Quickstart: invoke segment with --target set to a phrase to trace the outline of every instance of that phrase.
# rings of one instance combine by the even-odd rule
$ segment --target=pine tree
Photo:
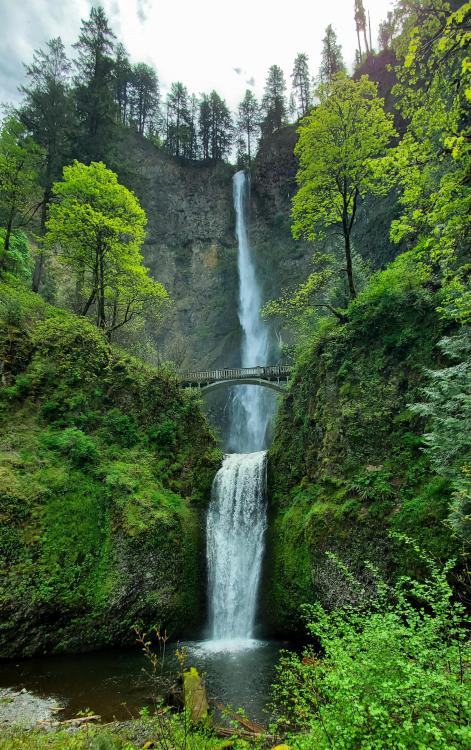
[[[252,153],[256,143],[260,128],[260,108],[256,98],[251,90],[247,89],[244,98],[238,107],[237,128],[237,132],[239,137],[238,144],[238,157],[240,162],[246,161],[248,166],[251,166]]]
[[[210,143],[211,121],[211,108],[209,96],[207,94],[203,94],[199,104],[199,136],[202,158],[205,159],[210,159]]]
[[[342,54],[341,46],[338,42],[336,34],[330,23],[326,29],[325,36],[323,40],[323,45],[319,75],[320,83],[327,83],[331,82],[335,74],[341,72],[345,72],[345,66]]]
[[[172,156],[183,156],[189,139],[190,121],[189,96],[187,88],[180,82],[176,82],[171,85],[171,90],[167,96],[166,107],[166,127],[165,148]]]
[[[149,128],[158,116],[160,99],[159,92],[159,84],[157,75],[154,69],[150,66],[144,63],[138,63],[132,67],[132,72],[130,92],[131,123],[136,127],[137,131],[140,135],[146,134]]]
[[[386,20],[380,23],[379,27],[378,38],[378,43],[380,50],[385,50],[390,48],[392,41],[396,28],[396,24],[395,17],[393,12],[389,11]]]
[[[102,7],[91,9],[89,20],[82,22],[82,27],[78,42],[74,46],[79,55],[75,62],[77,73],[75,78],[77,110],[81,125],[81,133],[79,139],[78,150],[83,161],[106,161],[113,140],[116,118],[115,88],[113,52],[115,36],[110,28]]]
[[[368,42],[367,29],[366,15],[363,3],[363,0],[355,0],[354,5],[354,16],[357,35],[358,43],[358,48],[361,60],[363,58],[360,37],[360,33],[362,33],[364,39],[366,54],[370,51]]]
[[[116,46],[116,51],[114,67],[115,75],[116,99],[118,110],[118,118],[120,123],[124,125],[129,124],[129,103],[132,74],[132,69],[127,52],[123,44],[120,41]]]
[[[46,50],[35,50],[32,65],[26,66],[27,84],[19,87],[25,98],[18,113],[21,120],[36,141],[44,150],[44,167],[40,176],[43,195],[41,208],[40,231],[44,236],[47,213],[47,207],[51,197],[52,184],[59,176],[70,152],[70,134],[73,124],[72,105],[70,91],[70,78],[71,64],[68,60],[60,37],[49,41]],[[36,258],[32,287],[34,291],[38,291],[43,273],[44,255],[41,251]]]
[[[304,117],[309,111],[311,107],[310,78],[308,60],[308,56],[304,53],[299,53],[295,60],[292,75],[291,74],[292,84],[293,102],[297,118]]]
[[[286,96],[286,85],[282,69],[277,65],[272,65],[269,70],[266,82],[264,94],[262,101],[262,111],[264,115],[261,125],[262,133],[262,137],[266,137],[286,124],[287,109]]]

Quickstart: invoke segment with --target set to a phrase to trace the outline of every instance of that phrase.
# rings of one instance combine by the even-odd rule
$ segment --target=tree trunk
[[[5,270],[6,266],[7,255],[10,247],[10,242],[12,231],[15,209],[13,206],[10,211],[6,228],[6,232],[5,236],[3,253],[0,257],[0,270]]]
[[[50,165],[48,164],[47,170],[48,174],[47,179],[47,184],[43,196],[43,202],[41,212],[41,220],[40,224],[41,236],[44,237],[46,233],[47,207],[51,198],[52,186],[50,179]],[[32,282],[32,292],[38,292],[39,290],[42,279],[44,267],[44,249],[41,249],[36,259]]]
[[[356,292],[354,284],[351,254],[350,234],[347,230],[347,232],[344,236],[345,246],[346,269],[347,275],[350,298],[352,301],[356,296]]]
[[[106,324],[105,315],[105,302],[104,265],[104,259],[103,255],[104,251],[102,246],[100,246],[99,263],[99,287],[98,310],[98,327],[104,329]]]

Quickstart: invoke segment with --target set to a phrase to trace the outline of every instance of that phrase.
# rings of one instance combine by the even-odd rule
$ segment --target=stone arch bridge
[[[262,366],[251,368],[236,368],[185,372],[180,374],[180,382],[183,387],[192,387],[207,391],[222,387],[237,385],[255,385],[265,387],[280,393],[284,393],[292,368],[286,365],[277,365],[273,366]]]

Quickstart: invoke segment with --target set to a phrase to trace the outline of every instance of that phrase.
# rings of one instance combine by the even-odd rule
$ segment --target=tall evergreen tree
[[[262,111],[264,116],[261,124],[262,136],[267,137],[276,130],[282,127],[286,122],[287,111],[286,92],[286,85],[282,69],[277,65],[272,65],[269,70],[266,82],[264,94],[262,101]]]
[[[159,110],[159,84],[156,72],[152,67],[144,63],[137,63],[132,69],[131,87],[130,92],[131,121],[140,135],[146,134],[149,128],[156,118]]]
[[[81,134],[79,139],[78,150],[82,161],[106,161],[113,139],[116,116],[114,68],[113,53],[115,36],[110,28],[103,7],[91,8],[89,19],[83,22],[78,42],[74,46],[79,53],[75,63],[77,71],[75,79],[77,110],[81,126]]]
[[[250,166],[252,157],[252,152],[255,147],[260,128],[260,108],[256,98],[251,90],[247,89],[243,100],[239,105],[237,119],[237,133],[239,138],[238,147],[238,157],[240,162],[247,161],[248,166]]]
[[[366,12],[363,4],[363,0],[355,0],[354,5],[354,15],[358,44],[358,48],[361,60],[363,56],[362,52],[360,36],[362,34],[364,39],[366,55],[370,52],[368,41],[367,29]]]
[[[210,99],[207,94],[203,94],[199,106],[199,137],[202,159],[210,159],[210,144],[211,122],[211,108]]]
[[[326,28],[321,57],[321,63],[319,71],[319,78],[321,83],[327,83],[331,82],[335,74],[341,72],[345,72],[345,66],[342,53],[341,46],[338,42],[336,34],[330,23]]]
[[[378,44],[380,50],[385,50],[390,48],[392,41],[396,28],[396,22],[395,17],[393,12],[389,11],[386,20],[380,23],[379,27],[378,36]]]
[[[124,125],[129,124],[129,115],[130,93],[132,78],[132,69],[128,54],[123,44],[120,41],[116,46],[116,50],[114,66],[116,94],[116,99],[118,110],[118,118],[120,123]]]
[[[187,147],[190,136],[190,121],[189,96],[187,88],[180,82],[176,82],[171,84],[171,90],[167,96],[166,105],[166,127],[165,148],[172,156],[183,156]]]
[[[70,152],[70,137],[73,127],[72,105],[70,91],[70,78],[71,64],[67,59],[62,41],[59,37],[49,41],[46,50],[35,50],[32,64],[26,67],[27,83],[19,88],[24,96],[24,103],[19,111],[20,118],[37,143],[44,149],[44,168],[40,176],[43,195],[40,224],[41,235],[44,235],[47,216],[47,206],[51,197],[52,184],[59,176]],[[41,251],[36,258],[32,287],[34,291],[38,291],[43,273],[44,255]]]
[[[217,160],[224,159],[228,154],[232,144],[233,126],[231,114],[225,100],[221,98],[217,92],[213,90],[210,95],[211,117],[211,136],[210,141],[211,145],[210,152],[211,159]]]
[[[294,97],[294,102],[296,109],[296,113],[298,117],[302,117],[307,114],[311,106],[310,77],[308,60],[308,56],[304,53],[299,53],[295,60],[293,70],[291,77],[292,81],[292,89]]]

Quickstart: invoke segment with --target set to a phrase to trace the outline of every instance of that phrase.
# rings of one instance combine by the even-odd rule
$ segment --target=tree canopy
[[[76,161],[70,166],[64,168],[64,180],[54,184],[53,193],[55,200],[51,205],[46,238],[49,245],[58,246],[59,259],[70,271],[75,281],[76,309],[83,315],[93,315],[98,326],[105,330],[109,336],[116,330],[145,312],[146,307],[158,308],[168,296],[163,286],[150,278],[148,269],[143,266],[141,248],[145,235],[146,216],[134,194],[118,183],[117,176],[102,163],[93,162],[87,166]]]
[[[351,299],[355,296],[351,249],[351,236],[355,222],[359,200],[370,191],[382,191],[382,180],[375,162],[384,155],[386,147],[395,133],[392,116],[384,111],[383,102],[377,95],[377,85],[364,76],[358,81],[354,81],[341,72],[335,76],[331,82],[321,85],[317,92],[320,103],[302,123],[299,129],[299,139],[295,149],[300,163],[297,178],[299,189],[293,199],[292,208],[294,236],[313,240],[323,234],[327,228],[333,225],[339,226],[344,242],[346,272]]]

